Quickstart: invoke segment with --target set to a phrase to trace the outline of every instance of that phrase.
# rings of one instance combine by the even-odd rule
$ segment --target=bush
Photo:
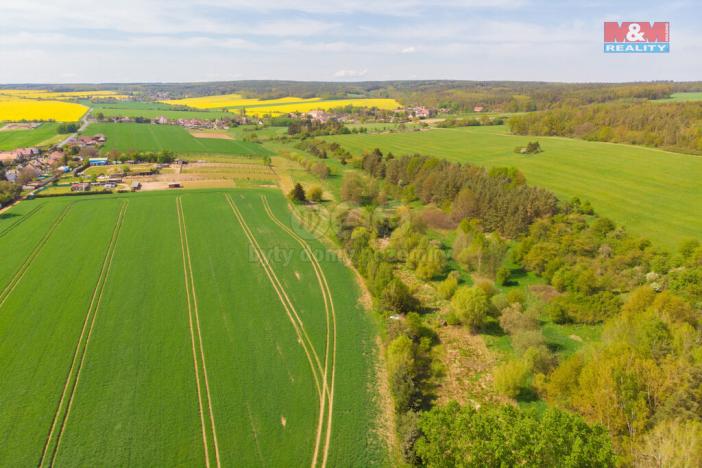
[[[320,186],[312,186],[312,187],[308,189],[307,195],[310,201],[316,202],[320,202],[322,200],[323,192]]]
[[[449,274],[447,278],[439,284],[437,289],[440,297],[447,300],[451,299],[457,289],[458,285],[458,280],[456,275]]]
[[[525,331],[538,329],[539,325],[538,321],[524,312],[521,304],[517,303],[513,303],[504,309],[500,315],[499,322],[502,329],[509,334],[512,335]]]
[[[489,309],[488,297],[484,290],[480,288],[463,286],[456,291],[451,301],[453,311],[461,322],[461,323],[474,330],[483,325]]]
[[[414,310],[417,306],[417,301],[412,295],[407,287],[401,280],[394,277],[382,292],[381,304],[387,310],[402,313],[406,313]]]
[[[505,267],[502,267],[497,270],[496,275],[496,283],[503,286],[509,284],[509,280],[511,275],[511,271],[510,269]]]
[[[513,360],[505,363],[495,369],[494,376],[494,386],[496,391],[505,396],[511,398],[516,398],[520,393],[528,388],[528,384],[531,373],[531,369],[525,361],[521,360]]]

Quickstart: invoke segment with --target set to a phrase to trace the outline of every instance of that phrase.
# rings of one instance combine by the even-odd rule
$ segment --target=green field
[[[0,265],[0,397],[1,466],[208,466],[310,466],[372,466],[386,463],[385,452],[376,437],[373,392],[373,328],[364,311],[357,304],[358,292],[353,275],[318,242],[291,225],[287,202],[277,190],[248,190],[165,192],[25,201],[0,216],[0,248],[6,253]],[[320,254],[318,262],[310,262],[302,253],[307,249]]]
[[[146,102],[128,102],[102,103],[95,103],[87,102],[86,105],[93,108],[93,115],[101,113],[106,117],[143,117],[151,119],[155,119],[163,116],[169,119],[196,119],[211,120],[225,117],[230,118],[232,117],[231,113],[219,111],[178,110],[173,106],[164,103]]]
[[[90,125],[85,133],[89,135],[104,134],[107,138],[107,142],[104,147],[104,151],[116,150],[125,152],[133,150],[138,151],[153,151],[170,150],[180,154],[195,154],[242,155],[257,156],[271,154],[268,150],[259,144],[235,140],[231,140],[207,138],[195,138],[181,126],[127,123],[100,123]]]
[[[656,100],[653,102],[675,102],[698,101],[702,101],[702,92],[681,92],[679,93],[673,93],[670,98],[664,99]]]
[[[356,154],[378,147],[398,155],[420,153],[483,166],[513,166],[520,169],[531,184],[546,187],[565,199],[577,196],[591,201],[597,212],[627,226],[631,231],[655,241],[664,247],[675,248],[682,239],[702,237],[702,188],[699,183],[702,178],[702,157],[668,152],[649,148],[554,137],[527,137],[508,134],[506,127],[467,127],[458,129],[434,129],[422,132],[374,135],[349,135],[324,137],[328,140],[338,142]],[[540,141],[544,152],[534,155],[515,154],[514,148],[534,140]]]
[[[39,146],[43,144],[49,144],[60,138],[57,134],[57,130],[58,124],[52,123],[44,123],[35,129],[29,130],[20,130],[0,131],[0,150],[11,150],[24,147]]]

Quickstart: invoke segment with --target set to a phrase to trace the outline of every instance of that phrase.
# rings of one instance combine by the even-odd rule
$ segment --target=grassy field
[[[93,115],[101,113],[106,117],[143,117],[151,119],[156,119],[163,116],[169,119],[197,119],[210,120],[224,117],[231,118],[231,113],[213,110],[209,111],[205,110],[196,111],[178,110],[168,104],[151,102],[142,102],[124,101],[126,102],[104,103],[88,103],[93,109]]]
[[[200,154],[241,155],[262,156],[270,153],[267,149],[256,143],[232,140],[205,138],[196,138],[183,128],[178,126],[128,123],[123,124],[107,123],[90,125],[86,131],[87,135],[103,134],[108,138],[103,150],[108,151],[112,150],[125,151],[153,151],[170,150],[180,154]]]
[[[20,130],[0,131],[0,150],[10,150],[23,147],[36,146],[52,143],[61,138],[57,133],[58,124],[50,123],[45,123],[35,129],[29,130]]]
[[[0,436],[4,442],[0,466],[59,465],[98,466],[233,466],[375,466],[386,462],[383,448],[376,438],[372,375],[373,357],[372,324],[357,303],[358,291],[352,273],[311,236],[293,225],[286,201],[275,189],[241,190],[236,189],[95,196],[25,201],[0,216],[0,247],[6,254],[0,264],[0,381]],[[319,254],[312,263],[304,252]]]
[[[702,100],[702,92],[682,92],[680,93],[673,93],[670,98],[666,99],[655,100],[654,102],[677,102],[694,101],[698,101]]]
[[[675,248],[682,239],[702,237],[702,188],[698,185],[702,174],[702,157],[640,147],[552,137],[527,137],[510,135],[505,127],[469,127],[457,129],[434,129],[422,132],[394,134],[332,136],[325,139],[338,142],[356,154],[378,147],[398,155],[420,153],[483,166],[515,166],[524,173],[531,184],[546,187],[565,200],[575,196],[590,200],[597,212],[627,226],[631,231],[649,238],[666,248]],[[513,149],[534,140],[540,141],[544,153],[528,156],[516,154]]]

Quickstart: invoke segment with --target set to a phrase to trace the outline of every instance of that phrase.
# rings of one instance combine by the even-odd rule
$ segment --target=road
[[[92,108],[89,109],[84,115],[81,120],[81,125],[76,133],[71,134],[68,136],[61,142],[57,146],[58,148],[62,148],[73,138],[79,133],[80,133],[86,129],[90,122],[89,122],[88,118],[91,112],[92,112]]]

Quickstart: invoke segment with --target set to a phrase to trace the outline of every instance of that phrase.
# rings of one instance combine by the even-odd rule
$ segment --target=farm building
[[[90,183],[75,183],[71,185],[71,191],[74,192],[86,192],[90,191],[91,187]]]
[[[130,186],[131,191],[134,192],[139,190],[140,188],[141,190],[141,183],[137,181],[133,181]]]
[[[108,164],[108,158],[89,158],[89,165],[92,166],[104,166]]]

